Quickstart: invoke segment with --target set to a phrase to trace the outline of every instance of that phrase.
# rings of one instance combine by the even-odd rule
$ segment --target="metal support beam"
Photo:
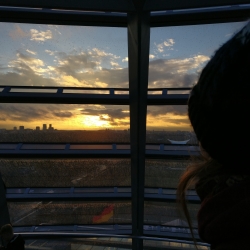
[[[223,6],[239,4],[249,4],[249,0],[236,0],[238,1],[232,0],[188,0],[190,1],[182,0],[177,0],[179,1],[173,0],[167,0],[169,1],[163,0],[147,0],[144,6],[144,11],[151,11],[172,10],[180,9],[201,8],[206,8],[210,7]]]
[[[189,10],[189,9],[181,11],[168,11],[156,13],[152,13],[150,22],[152,27],[158,27],[190,25],[203,24],[220,23],[235,22],[244,21],[248,19],[250,14],[250,6],[228,6],[223,8],[205,9],[193,9]]]
[[[113,13],[95,12],[73,11],[54,10],[46,9],[17,8],[9,7],[0,7],[0,21],[3,22],[33,23],[36,24],[44,24],[69,25],[94,26],[115,27],[127,27],[127,18],[126,14],[120,13]]]
[[[132,13],[128,14],[128,45],[129,67],[129,77],[130,99],[130,130],[131,152],[131,173],[132,195],[132,235],[135,237],[141,237],[143,234],[144,212],[144,187],[145,165],[145,153],[146,131],[147,96],[148,75],[149,57],[150,29],[150,13],[148,12]],[[135,250],[143,249],[143,240],[140,238],[133,238],[132,243],[132,249]]]
[[[30,0],[7,0],[9,1],[4,0],[0,0],[0,6],[26,7],[33,8],[37,8],[60,9],[78,10],[97,11],[125,12],[135,10],[133,3],[131,0],[104,0],[106,1],[100,0],[76,0],[72,1],[64,0],[38,0],[34,1]]]

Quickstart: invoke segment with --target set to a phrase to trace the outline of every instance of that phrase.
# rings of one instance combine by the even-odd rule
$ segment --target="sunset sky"
[[[0,39],[0,85],[41,86],[101,87],[128,87],[128,66],[127,33],[126,28],[114,28],[44,25],[0,23],[1,34]],[[160,87],[191,87],[196,81],[199,73],[216,49],[226,41],[245,24],[243,23],[229,23],[227,24],[219,24],[158,28],[151,28],[149,79],[149,87],[153,88]],[[27,128],[41,127],[43,123],[51,123],[58,129],[129,129],[129,106],[99,105],[64,105],[34,104],[0,104],[0,128],[11,129],[15,126],[23,125]],[[191,130],[187,119],[185,106],[174,107],[169,106],[148,107],[148,115],[147,119],[148,129]]]

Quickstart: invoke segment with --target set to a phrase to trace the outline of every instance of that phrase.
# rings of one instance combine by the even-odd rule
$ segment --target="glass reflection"
[[[186,168],[190,162],[188,160],[160,159],[146,159],[145,172],[145,186],[148,187],[169,188],[176,188],[180,177],[183,172]]]
[[[90,224],[122,224],[131,223],[131,202],[81,202],[74,201],[68,202],[46,201],[42,201],[40,202],[9,202],[8,205],[10,215],[10,219],[13,226],[44,225],[65,225],[69,224],[73,225]]]
[[[184,227],[188,228],[188,224],[184,218],[180,217],[180,211],[176,202],[171,203],[169,202],[152,202],[146,201],[144,204],[144,224],[149,225],[158,225],[167,226],[180,227]],[[188,206],[191,219],[192,219],[192,225],[197,228],[197,215],[200,205],[190,204]]]
[[[0,159],[0,171],[5,184],[8,188],[15,187],[51,187],[108,187],[125,187],[131,185],[131,174],[130,159],[100,159],[95,159]]]

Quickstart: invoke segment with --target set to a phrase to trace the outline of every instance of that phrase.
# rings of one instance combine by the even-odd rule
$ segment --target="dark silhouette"
[[[178,187],[178,196],[190,227],[191,223],[185,200],[185,191],[189,188],[195,186],[197,193],[200,197],[201,201],[201,206],[198,215],[198,226],[200,238],[206,242],[211,243],[211,250],[225,250],[250,249],[249,239],[250,231],[249,227],[250,215],[250,196],[249,192],[250,188],[250,164],[249,166],[250,138],[249,114],[250,100],[249,96],[250,88],[250,22],[243,29],[236,34],[218,50],[203,70],[197,83],[192,89],[188,103],[188,115],[195,133],[200,144],[201,150],[203,157],[203,162],[197,162],[189,166],[181,178]]]
[[[1,245],[0,250],[5,250],[3,249],[10,250],[24,250],[25,248],[24,246],[25,242],[20,234],[18,235],[14,235],[12,226],[9,224],[7,224],[1,227],[0,233],[2,242],[2,247]]]

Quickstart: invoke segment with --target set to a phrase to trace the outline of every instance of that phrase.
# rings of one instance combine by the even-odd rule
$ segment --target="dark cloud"
[[[189,119],[187,118],[181,119],[177,118],[179,119],[166,118],[161,119],[162,122],[168,122],[173,123],[177,125],[181,125],[183,124],[190,125]]]
[[[118,121],[120,122],[114,121],[110,121],[110,125],[115,126],[129,126],[130,124],[130,122],[128,121]]]
[[[150,61],[149,66],[149,87],[153,88],[166,87],[189,87],[193,86],[196,82],[198,78],[199,72],[201,67],[209,58],[205,56],[199,55],[191,58],[181,59],[159,59]]]
[[[165,114],[170,113],[174,115],[187,115],[187,106],[185,105],[166,105],[164,106],[148,106],[147,110],[147,114],[153,116],[158,117],[156,116],[163,115],[167,115]]]
[[[56,120],[60,119],[73,117],[73,115],[69,110],[68,112],[69,106],[70,105],[66,105],[44,104],[0,104],[0,106],[1,120],[20,121],[27,122],[46,120]],[[74,108],[75,106],[76,105],[71,105],[73,106],[69,108]]]
[[[81,113],[86,115],[90,115],[99,116],[101,120],[112,121],[113,121],[116,119],[122,119],[129,118],[129,114],[128,112],[124,112],[124,109],[120,108],[116,108],[112,109],[113,108],[107,108],[104,106],[105,107],[104,109],[100,109],[98,110],[86,108],[86,109],[81,110]],[[104,116],[106,115],[110,116],[108,117]]]
[[[44,108],[37,105],[27,104],[0,104],[0,110],[2,119],[17,121],[23,121],[27,122],[32,121],[43,118],[47,118],[49,113],[49,109],[44,107]]]
[[[54,116],[64,118],[68,118],[73,117],[73,114],[71,112],[67,111],[63,112],[53,112],[53,114]]]
[[[19,58],[25,61],[27,61],[31,62],[35,60],[36,59],[28,55],[26,55],[20,52],[18,52],[17,55]]]
[[[63,52],[57,53],[57,54],[59,58],[59,66],[56,67],[57,71],[66,75],[70,75],[78,79],[77,74],[78,71],[85,70],[93,69],[98,66],[98,62],[92,60],[91,55],[90,55],[85,52],[83,52],[80,54],[73,55],[64,53],[65,52]]]
[[[2,86],[8,85],[23,86],[57,86],[61,83],[56,82],[54,79],[43,76],[36,71],[37,70],[39,71],[43,65],[43,62],[40,60],[24,54],[18,51],[17,56],[17,60],[10,62],[11,67],[10,67],[8,72],[2,73],[0,73],[0,82]],[[33,69],[31,68],[34,67]]]
[[[35,74],[27,65],[25,70],[23,67],[23,69],[17,70],[15,70],[19,72],[8,72],[4,74],[0,74],[0,82],[2,86],[8,85],[23,86],[56,86],[61,85],[54,80],[55,79],[48,78]]]

